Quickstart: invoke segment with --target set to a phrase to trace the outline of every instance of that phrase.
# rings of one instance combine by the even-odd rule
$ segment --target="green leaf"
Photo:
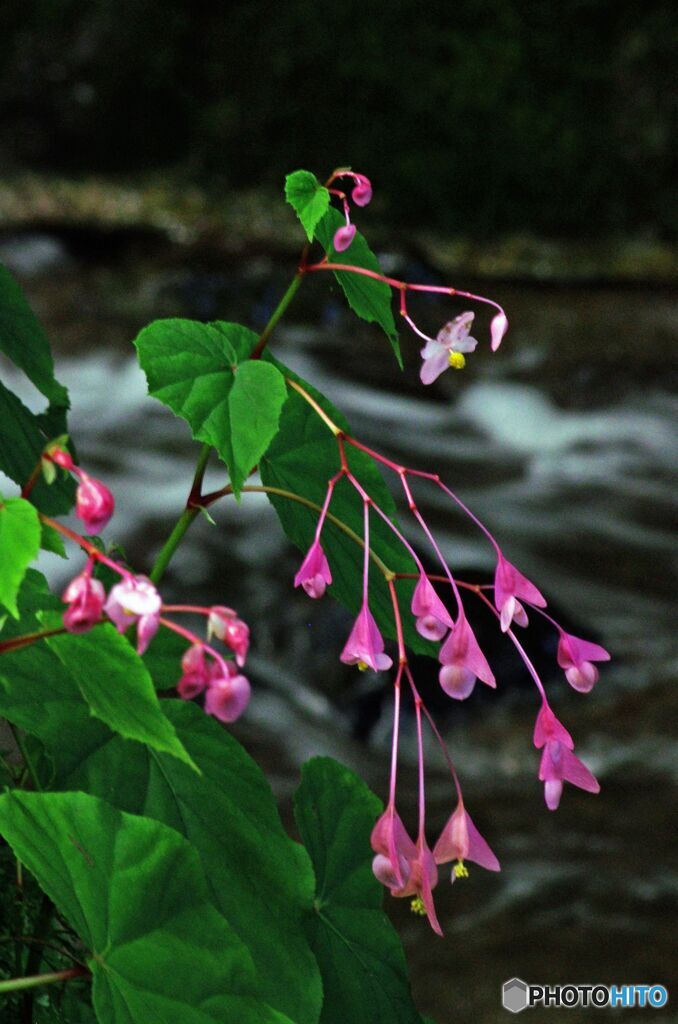
[[[313,240],[316,227],[328,211],[330,196],[328,189],[320,183],[312,173],[304,170],[300,170],[287,175],[285,183],[285,194],[287,202],[293,207],[306,232],[309,243]]]
[[[303,767],[301,784],[295,798],[295,815],[302,839],[311,857],[316,875],[315,916],[309,929],[309,936],[322,973],[325,996],[321,1024],[384,1024],[422,1024],[422,1020],[412,1001],[404,954],[398,937],[382,910],[383,890],[371,871],[370,832],[382,808],[381,802],[353,772],[329,758],[314,758]]]
[[[308,403],[295,391],[291,389],[281,415],[279,431],[259,465],[263,484],[292,492],[322,506],[329,480],[340,468],[337,441]],[[322,542],[329,560],[333,578],[329,592],[352,612],[358,613],[362,598],[363,548],[328,520],[323,529]],[[312,543],[319,514],[285,497],[269,495],[287,536],[304,552]],[[397,523],[395,504],[374,461],[349,445],[347,451],[349,466],[366,491],[393,522]],[[370,517],[370,546],[393,572],[416,573],[416,565],[395,535],[374,512]],[[361,498],[346,480],[342,479],[335,489],[329,511],[363,538],[363,510]],[[370,568],[370,607],[383,634],[392,638],[396,636],[391,598],[383,574],[372,564]],[[269,359],[288,377],[299,382],[338,426],[350,433],[347,421],[323,395],[269,355]],[[436,657],[437,647],[418,635],[408,614],[402,614],[406,642],[412,651]],[[396,587],[401,613],[407,613],[416,581],[398,579]]]
[[[142,330],[135,342],[140,363],[146,374],[150,393],[188,422],[195,438],[214,446],[228,468],[234,492],[239,495],[242,484],[265,451],[277,430],[280,411],[286,399],[285,383],[278,370],[270,364],[251,361],[247,358],[257,340],[255,333],[239,325],[226,323],[207,324],[186,320],[173,319],[156,321]]]
[[[48,638],[46,642],[72,676],[93,714],[126,739],[135,739],[156,750],[165,752],[193,767],[194,763],[177,736],[173,726],[165,716],[156,695],[151,678],[142,660],[126,639],[109,624],[104,624],[89,633],[78,635],[65,634]],[[55,616],[42,614],[40,618],[48,629],[58,622]]]
[[[41,538],[40,545],[41,549],[55,554],[62,558],[67,557],[63,539],[61,535],[56,530],[44,523],[41,523]]]
[[[227,1020],[243,1024],[292,1024],[289,1020],[256,998],[256,977],[250,954],[211,903],[199,855],[178,832],[156,821],[122,813],[101,800],[83,793],[31,793],[14,791],[0,797],[0,831],[86,945],[93,986],[93,1002],[100,1024],[223,1024]]]
[[[195,705],[179,701],[163,701],[167,714],[185,748],[203,773],[200,778],[174,759],[114,735],[94,721],[78,718],[76,724],[54,737],[55,786],[62,789],[84,789],[109,800],[123,810],[162,820],[186,837],[199,852],[214,903],[251,952],[258,974],[260,993],[266,1001],[301,1024],[315,1024],[323,998],[318,967],[305,936],[302,923],[312,909],[313,874],[307,853],[284,833],[270,789],[260,769],[231,735]]]
[[[30,502],[21,498],[4,499],[0,498],[0,601],[14,617],[18,618],[17,594],[27,568],[39,553],[41,536],[40,523],[36,509]]]
[[[55,380],[53,360],[48,340],[39,322],[32,311],[19,286],[6,268],[0,266],[0,349],[16,366],[22,370],[33,384],[48,400],[51,405],[68,408],[68,395],[66,389]]]
[[[348,271],[336,271],[335,276],[343,291],[350,306],[357,315],[368,322],[375,322],[383,329],[391,344],[401,369],[403,365],[398,336],[393,316],[391,288],[384,282],[376,280],[367,276]],[[376,257],[361,234],[357,232],[349,248],[338,255],[333,248],[334,233],[344,224],[344,219],[336,209],[330,207],[315,231],[315,235],[325,250],[330,262],[349,264],[380,273],[382,272]]]
[[[238,366],[229,400],[231,458],[227,461],[234,493],[238,498],[242,486],[269,446],[277,431],[281,410],[287,398],[287,388],[282,374],[270,363],[248,360]]]
[[[42,418],[31,413],[16,396],[0,383],[0,470],[21,487],[25,484],[39,460],[46,444],[55,434],[46,432]],[[54,483],[49,487],[42,478],[36,484],[31,495],[31,500],[36,506],[49,515],[57,515],[69,512],[74,502],[75,482],[60,471]]]

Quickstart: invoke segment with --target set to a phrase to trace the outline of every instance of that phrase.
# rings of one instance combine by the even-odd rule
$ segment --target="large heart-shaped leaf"
[[[104,797],[121,809],[161,820],[183,834],[199,852],[213,900],[250,951],[257,968],[260,994],[273,1006],[292,1017],[299,1024],[314,1024],[320,1012],[322,992],[318,968],[303,929],[303,920],[310,914],[313,900],[313,873],[307,853],[285,835],[268,783],[257,765],[225,730],[194,705],[176,701],[163,701],[166,712],[185,748],[202,771],[201,779],[175,759],[136,743],[124,742],[98,723],[81,717],[62,736],[44,740],[55,765],[54,788],[81,789]]]
[[[280,412],[287,396],[284,380],[277,369],[270,364],[247,358],[258,338],[254,333],[239,325],[226,323],[208,324],[182,319],[157,320],[142,330],[135,341],[140,364],[147,376],[149,392],[188,422],[195,438],[214,446],[228,468],[234,491],[238,496],[244,481],[266,450],[277,430]]]
[[[93,983],[93,1002],[100,1024],[222,1024],[228,1020],[244,1024],[291,1024],[288,1018],[272,1009],[258,997],[255,970],[249,952],[211,902],[198,852],[180,834],[157,821],[123,813],[95,797],[81,793],[33,793],[12,791],[0,797],[0,832],[78,934],[87,948]]]

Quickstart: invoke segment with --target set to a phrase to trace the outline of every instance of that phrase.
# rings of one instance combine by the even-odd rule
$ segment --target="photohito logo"
[[[518,978],[512,978],[504,983],[502,989],[502,1006],[513,1014],[535,1006],[560,1008],[583,1007],[592,1007],[639,1008],[643,1007],[662,1008],[668,1001],[668,992],[666,987],[660,984],[582,985],[569,984],[550,986],[529,984]]]

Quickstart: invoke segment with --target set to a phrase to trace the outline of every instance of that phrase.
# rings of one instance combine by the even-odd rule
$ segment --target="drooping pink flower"
[[[523,606],[518,599],[520,598],[538,607],[545,607],[547,602],[536,586],[532,583],[499,553],[496,567],[494,585],[495,606],[500,613],[501,628],[504,633],[510,628],[512,621],[523,627],[529,623]]]
[[[441,640],[449,628],[453,628],[453,622],[446,608],[426,575],[422,574],[413,593],[411,605],[412,614],[416,617],[416,630],[425,638],[434,641]]]
[[[599,672],[593,661],[610,661],[610,653],[598,644],[576,637],[561,630],[557,655],[558,663],[565,671],[566,678],[572,687],[581,692],[588,692],[593,688],[599,677]]]
[[[420,353],[423,361],[420,371],[420,379],[424,385],[432,384],[449,366],[461,370],[465,365],[464,353],[473,352],[477,345],[477,340],[469,336],[475,313],[469,311],[461,314],[443,326],[435,339],[430,338]]]
[[[495,678],[485,657],[465,616],[461,613],[448,637],[442,646],[438,656],[442,666],[439,673],[440,685],[449,696],[458,700],[462,700],[469,696],[475,686],[476,678],[479,678],[490,687],[496,687]]]
[[[458,862],[453,867],[451,879],[453,882],[456,877],[464,877],[467,873],[463,862],[469,860],[490,871],[500,871],[500,863],[486,841],[478,831],[465,808],[463,803],[460,799],[455,810],[446,823],[433,850],[434,859],[438,865],[454,861]]]
[[[237,617],[237,613],[233,609],[223,606],[213,606],[208,617],[208,636],[214,634],[230,649],[234,652],[238,666],[242,667],[245,663],[250,641],[250,630],[246,623]]]
[[[567,781],[576,786],[589,792],[598,793],[601,786],[590,771],[568,746],[558,740],[552,739],[545,744],[539,770],[539,779],[545,783],[545,801],[548,808],[553,811],[558,808],[562,794],[563,782]]]
[[[438,881],[438,871],[436,863],[423,835],[420,836],[416,844],[415,856],[409,859],[409,877],[403,887],[391,889],[391,895],[398,898],[405,897],[414,897],[411,905],[414,912],[427,916],[433,930],[442,937],[443,933],[437,917],[433,897],[433,890],[436,886]]]
[[[351,196],[352,200],[357,206],[362,207],[368,205],[372,198],[372,188],[370,180],[364,175],[359,174],[354,177],[356,184],[352,191]]]
[[[331,585],[332,577],[328,562],[320,542],[316,539],[308,551],[295,577],[294,582],[295,587],[302,586],[306,593],[313,598],[319,598],[323,596],[327,585]]]
[[[78,471],[80,482],[76,491],[76,502],[75,511],[77,516],[83,521],[87,534],[96,534],[103,530],[110,520],[114,511],[114,499],[110,490],[101,482],[91,477],[83,471]]]
[[[384,642],[366,601],[365,601],[351,631],[340,657],[341,661],[347,664],[356,664],[362,669],[369,667],[374,671],[383,671],[389,669],[392,664],[392,659],[384,653]]]
[[[137,652],[143,654],[158,629],[162,603],[160,595],[153,584],[146,576],[127,576],[112,588],[103,609],[120,633],[124,633],[134,623],[137,627]]]
[[[204,706],[206,713],[225,723],[230,723],[239,718],[246,708],[249,702],[251,694],[251,688],[248,679],[241,674],[231,675],[228,669],[222,677],[211,679],[206,693]]]
[[[373,871],[378,880],[391,890],[405,887],[409,879],[411,862],[416,856],[417,850],[394,807],[389,806],[375,824],[371,834],[371,846],[376,855],[373,861]]]
[[[74,634],[87,632],[100,621],[106,597],[105,589],[100,581],[92,578],[90,568],[86,569],[69,582],[62,596],[62,600],[69,605],[63,616],[64,625],[67,631]]]
[[[338,252],[342,252],[348,249],[352,243],[356,233],[356,226],[350,223],[348,223],[338,228],[333,237],[333,243],[334,249]]]
[[[556,717],[548,705],[544,702],[537,717],[534,732],[534,743],[537,748],[543,747],[538,778],[545,783],[545,803],[550,810],[556,810],[559,805],[565,780],[591,793],[597,793],[600,789],[599,784],[591,772],[573,752],[574,744],[569,733]]]

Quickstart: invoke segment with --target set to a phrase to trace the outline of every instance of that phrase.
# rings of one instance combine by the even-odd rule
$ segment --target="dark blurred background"
[[[28,167],[78,174],[92,171],[131,174],[169,167],[179,174],[225,186],[277,185],[285,172],[299,165],[323,172],[343,160],[369,172],[379,184],[390,220],[428,223],[444,230],[472,230],[476,237],[517,230],[585,237],[632,232],[662,238],[676,232],[675,203],[671,203],[672,119],[675,115],[675,11],[669,2],[627,0],[466,0],[462,3],[373,0],[369,3],[249,2],[214,6],[171,0],[4,0],[0,12],[0,156],[5,169]]]
[[[148,397],[131,341],[150,319],[171,316],[233,320],[262,328],[295,271],[302,232],[282,200],[283,174],[301,165],[322,176],[346,163],[374,179],[375,201],[355,217],[390,274],[490,295],[506,307],[512,328],[497,354],[488,352],[488,315],[479,309],[473,332],[482,341],[463,374],[446,373],[429,389],[419,385],[419,339],[402,331],[405,372],[401,374],[380,331],[354,319],[328,274],[307,280],[273,339],[276,355],[320,388],[346,413],[357,435],[406,464],[438,471],[498,536],[507,555],[536,581],[568,628],[602,642],[614,655],[590,696],[573,693],[554,663],[554,632],[535,623],[523,641],[543,673],[550,698],[603,787],[597,798],[568,787],[557,815],[545,810],[531,735],[537,704],[529,680],[491,620],[473,619],[499,681],[497,692],[481,687],[462,705],[442,698],[433,662],[417,663],[417,679],[452,747],[471,814],[503,863],[499,876],[472,870],[469,880],[435,890],[446,940],[440,943],[402,901],[386,900],[405,942],[418,1004],[440,1024],[494,1024],[507,1016],[500,1006],[500,983],[515,975],[533,983],[665,983],[675,982],[675,813],[678,778],[675,599],[676,311],[675,205],[670,202],[675,57],[673,5],[655,0],[427,3],[238,3],[221,8],[167,0],[3,0],[0,10],[0,258],[17,276],[54,344],[58,376],[71,390],[70,427],[83,463],[114,489],[117,505],[111,531],[138,570],[147,572],[185,501],[197,454],[186,425]],[[381,796],[387,789],[391,680],[350,670],[337,661],[351,618],[330,600],[313,603],[291,586],[299,562],[262,494],[213,506],[217,527],[196,521],[163,582],[165,599],[232,605],[251,623],[253,700],[234,731],[266,769],[287,819],[301,761],[327,753],[354,767]],[[493,553],[467,521],[423,485],[417,499],[450,563],[461,577],[490,578]],[[416,760],[412,715],[404,709],[399,802],[408,825],[416,821]],[[444,765],[429,751],[428,795],[430,839],[450,814],[452,793]],[[465,306],[422,297],[415,316],[431,334]],[[43,567],[58,592],[74,565],[45,554]],[[42,401],[3,363],[0,371],[33,409]],[[656,1024],[674,1020],[675,987],[667,1010],[646,1012]],[[208,490],[224,484],[216,458],[209,469]],[[569,1010],[568,1021],[590,1024],[590,1010]],[[405,512],[402,522],[411,542],[422,542]],[[534,1010],[530,1019],[548,1024],[554,1012]]]

